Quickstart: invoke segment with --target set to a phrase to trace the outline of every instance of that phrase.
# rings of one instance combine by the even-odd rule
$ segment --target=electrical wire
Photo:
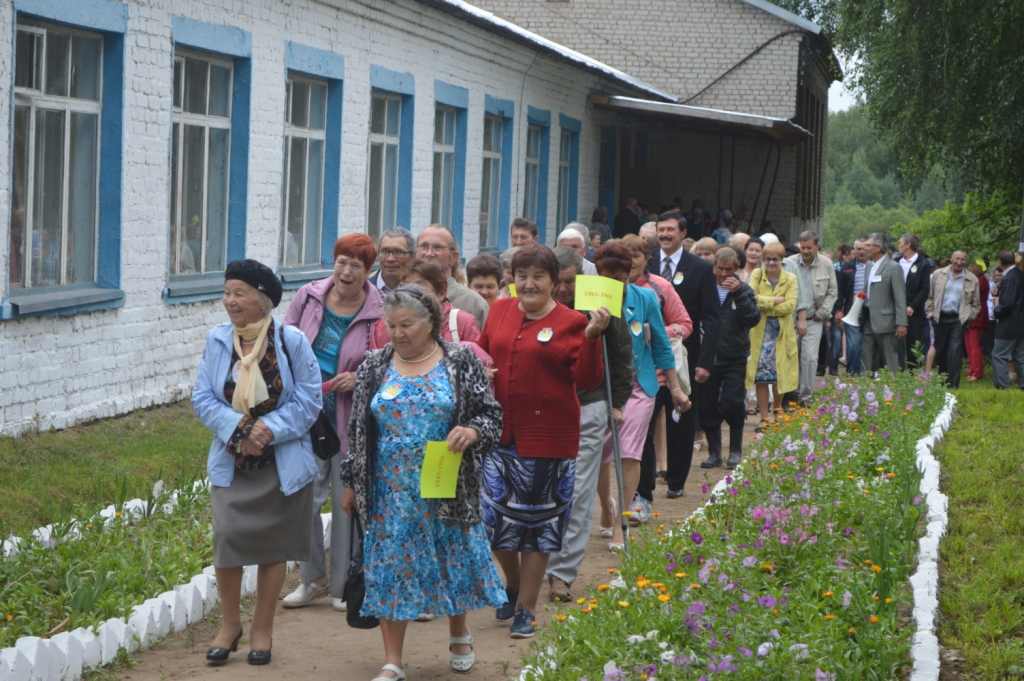
[[[681,104],[686,104],[692,101],[707,91],[764,49],[773,42],[783,37],[794,34],[803,34],[806,32],[801,29],[790,29],[774,36],[755,49],[696,93],[679,102]]]

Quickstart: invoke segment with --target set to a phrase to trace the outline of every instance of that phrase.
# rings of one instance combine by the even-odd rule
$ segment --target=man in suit
[[[994,346],[991,354],[994,385],[996,389],[1010,389],[1009,363],[1012,357],[1016,370],[1018,387],[1024,391],[1024,272],[1016,263],[1016,258],[1013,252],[1005,250],[998,253],[999,266],[1003,274],[1003,280],[999,286],[997,302],[993,311],[996,324]]]
[[[862,346],[862,358],[865,368],[870,372],[885,365],[890,372],[897,373],[900,369],[897,351],[897,342],[905,338],[907,330],[907,318],[905,284],[900,267],[886,255],[886,236],[880,233],[873,233],[865,242],[869,259],[865,275],[865,286],[866,300],[861,314]]]
[[[695,384],[707,381],[715,365],[715,353],[719,337],[720,304],[715,273],[710,263],[684,250],[681,245],[687,234],[687,221],[679,211],[669,211],[659,216],[657,230],[660,249],[653,253],[648,263],[648,272],[660,275],[672,283],[693,322],[693,332],[684,342],[687,352],[692,391],[691,398],[693,408],[681,414],[677,422],[672,412],[673,406],[671,394],[666,388],[660,389],[656,399],[655,415],[664,406],[666,410],[666,433],[668,456],[667,480],[670,498],[681,497],[692,459],[697,415],[699,411],[699,395]],[[656,464],[652,455],[650,463],[644,459],[641,474],[641,485],[647,485],[653,490]]]
[[[934,327],[937,370],[947,374],[947,387],[955,388],[959,387],[964,348],[964,334],[968,325],[981,311],[980,289],[977,277],[966,269],[967,255],[963,250],[952,253],[950,265],[935,271],[931,278],[930,293],[925,305],[925,310]]]
[[[638,213],[638,205],[635,197],[629,197],[620,211],[616,216],[614,221],[613,236],[616,238],[621,238],[628,234],[638,234],[641,225]]]
[[[908,324],[905,342],[898,345],[900,365],[912,369],[917,368],[919,364],[914,353],[915,347],[919,342],[922,355],[926,352],[924,340],[924,326],[925,314],[924,307],[929,295],[931,268],[928,259],[919,253],[919,238],[910,232],[902,235],[898,243],[898,250],[901,257],[896,260],[903,271],[906,293]]]
[[[835,324],[839,331],[845,334],[846,342],[845,364],[848,374],[855,375],[860,373],[862,366],[862,332],[860,326],[844,324],[843,319],[849,312],[854,302],[856,293],[864,290],[865,275],[868,261],[865,245],[866,239],[859,239],[855,241],[853,250],[854,258],[844,263],[837,277],[838,296],[836,301]],[[836,344],[841,352],[841,343],[837,341]]]

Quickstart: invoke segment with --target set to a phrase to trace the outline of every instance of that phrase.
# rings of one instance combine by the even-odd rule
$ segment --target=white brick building
[[[620,131],[650,130],[650,168],[661,169],[667,187],[693,181],[660,136],[680,145],[687,133],[660,124],[659,115],[676,121],[682,108],[663,113],[629,110],[629,106],[673,106],[674,94],[570,50],[458,0],[0,0],[0,89],[9,93],[0,103],[0,164],[0,367],[0,435],[64,426],[185,397],[190,392],[206,329],[225,319],[219,300],[225,261],[253,257],[276,268],[289,290],[324,274],[337,236],[399,224],[417,231],[433,220],[451,224],[466,256],[506,245],[508,221],[529,206],[550,244],[567,219],[587,219],[598,202],[611,204],[631,175],[617,171]],[[762,106],[776,119],[748,117],[703,121],[707,128],[802,138],[804,132],[782,120],[768,100]],[[540,181],[527,189],[527,167]]]

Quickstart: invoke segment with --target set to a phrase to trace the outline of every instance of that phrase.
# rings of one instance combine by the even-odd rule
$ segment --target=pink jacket
[[[376,287],[367,282],[363,285],[367,296],[363,305],[346,332],[339,351],[337,374],[356,371],[365,358],[365,353],[371,349],[371,333],[373,326],[383,317],[382,296]],[[312,344],[318,334],[322,323],[326,296],[334,284],[333,276],[302,286],[296,293],[290,304],[284,320],[285,325],[295,325]],[[341,442],[341,455],[347,458],[347,426],[351,412],[352,392],[336,394],[337,431]]]
[[[658,298],[663,301],[662,311],[667,333],[670,339],[679,338],[684,340],[690,336],[693,327],[691,319],[673,285],[667,280],[657,275],[647,274],[638,278],[636,285],[648,288],[657,285],[661,294]],[[660,385],[667,385],[663,372],[659,369],[657,373]],[[677,332],[676,325],[681,329],[682,333]]]

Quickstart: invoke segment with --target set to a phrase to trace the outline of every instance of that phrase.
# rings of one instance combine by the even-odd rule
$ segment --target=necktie
[[[668,280],[672,280],[672,263],[671,258],[665,257],[663,261],[662,277]]]

